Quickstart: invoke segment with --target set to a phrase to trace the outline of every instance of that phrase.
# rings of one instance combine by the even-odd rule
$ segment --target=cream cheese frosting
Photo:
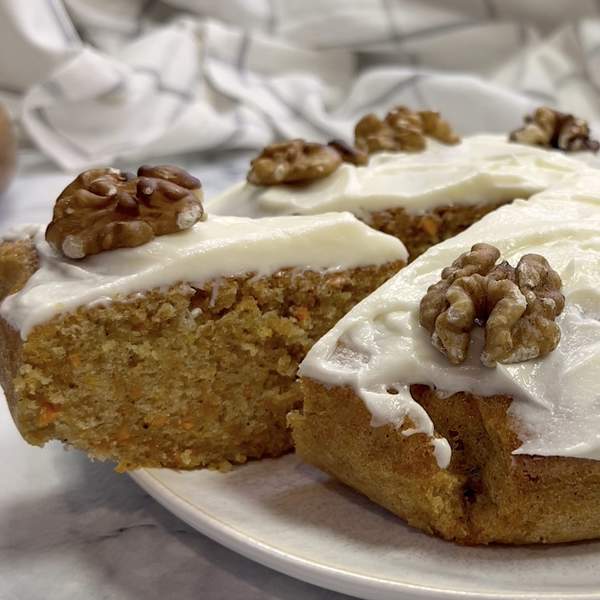
[[[422,431],[430,436],[439,466],[446,467],[450,460],[450,448],[446,440],[435,438],[433,424],[424,409],[411,398],[408,385],[418,383],[433,386],[444,395],[464,391],[486,396],[500,394],[513,396],[508,415],[513,418],[521,444],[514,454],[573,457],[600,460],[600,172],[590,169],[587,173],[573,176],[559,185],[525,201],[518,200],[493,212],[461,234],[430,249],[357,306],[311,349],[300,368],[300,375],[331,385],[350,386],[360,396],[371,413],[373,427],[391,423],[399,428],[408,416],[415,426],[404,435]],[[545,256],[562,278],[566,305],[558,320],[562,335],[558,348],[545,357],[519,363],[486,368],[478,360],[484,340],[481,329],[475,330],[468,360],[460,366],[454,366],[432,345],[428,333],[418,322],[419,303],[429,285],[439,280],[441,270],[477,242],[487,242],[499,248],[502,258],[514,265],[524,253],[538,253]]]
[[[4,299],[0,306],[0,315],[25,338],[34,326],[47,321],[58,314],[86,305],[109,302],[133,293],[183,282],[198,284],[214,278],[251,273],[259,277],[272,274],[283,268],[317,271],[334,271],[407,259],[407,252],[403,244],[394,237],[377,232],[362,223],[349,213],[331,213],[312,217],[277,217],[254,220],[245,218],[212,216],[188,230],[173,234],[160,236],[139,247],[114,250],[89,257],[81,261],[70,260],[53,250],[45,240],[43,226],[26,226],[3,237],[7,240],[31,237],[39,256],[40,265],[22,290]]]
[[[304,184],[294,184],[260,187],[247,183],[239,183],[208,203],[208,211],[215,214],[257,217],[298,214],[316,214],[331,211],[349,211],[368,222],[370,213],[400,207],[411,213],[421,213],[439,206],[454,205],[473,205],[506,202],[518,198],[526,198],[559,182],[567,176],[587,167],[580,159],[592,154],[580,152],[570,157],[562,152],[508,142],[505,135],[477,135],[464,138],[458,145],[445,145],[429,139],[426,151],[415,153],[378,153],[371,155],[368,166],[355,166],[344,162],[332,175]]]

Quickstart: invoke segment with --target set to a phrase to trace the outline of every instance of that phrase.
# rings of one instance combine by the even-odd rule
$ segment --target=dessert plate
[[[205,470],[186,472],[158,469],[145,469],[132,473],[134,480],[164,506],[199,531],[240,554],[281,572],[325,588],[368,599],[454,599],[466,597],[480,599],[600,599],[600,542],[524,547],[460,547],[426,535],[403,524],[400,520],[356,493],[302,462],[294,454],[277,459],[252,462],[226,473]]]

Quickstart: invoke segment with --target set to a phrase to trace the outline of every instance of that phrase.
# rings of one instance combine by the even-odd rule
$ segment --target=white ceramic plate
[[[406,526],[394,516],[309,466],[302,464],[296,456],[291,455],[278,459],[253,462],[225,474],[206,470],[187,472],[164,470],[140,470],[132,476],[154,498],[197,530],[239,553],[286,574],[329,589],[369,599],[454,599],[467,597],[481,599],[600,599],[600,542],[540,547],[460,547],[428,536]]]

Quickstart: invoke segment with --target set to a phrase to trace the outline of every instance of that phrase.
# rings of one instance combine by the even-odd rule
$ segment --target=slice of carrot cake
[[[552,543],[600,537],[600,402],[600,174],[592,169],[526,201],[519,200],[492,213],[461,234],[429,250],[357,306],[312,348],[300,368],[305,399],[303,411],[290,415],[296,449],[302,457],[423,530],[463,543]]]
[[[83,173],[59,196],[51,225],[27,227],[0,242],[0,378],[15,422],[26,441],[39,446],[54,438],[87,452],[91,457],[116,461],[121,471],[141,466],[185,468],[223,465],[263,456],[278,456],[292,447],[284,416],[302,401],[296,379],[297,366],[309,348],[350,309],[404,265],[408,254],[399,240],[372,230],[348,213],[257,219],[204,216],[199,180],[174,167],[142,167],[136,177],[113,169],[97,169]]]
[[[355,128],[355,148],[336,141],[325,145],[296,140],[267,147],[252,164],[247,181],[234,186],[208,203],[212,213],[254,217],[317,214],[330,211],[349,211],[376,229],[394,235],[404,242],[412,260],[431,246],[460,232],[489,212],[517,198],[526,198],[587,167],[582,158],[590,160],[597,148],[584,121],[543,107],[527,119],[523,128],[508,135],[474,135],[460,140],[438,114],[430,111],[413,112],[399,106],[381,120],[374,115],[366,115]]]

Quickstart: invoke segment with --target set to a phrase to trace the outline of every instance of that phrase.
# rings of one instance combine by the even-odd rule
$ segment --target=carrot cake
[[[600,174],[591,169],[525,201],[518,200],[491,213],[462,233],[430,249],[352,310],[312,348],[300,367],[304,397],[303,411],[290,414],[296,450],[305,459],[426,532],[465,544],[563,542],[600,537],[600,520],[597,509],[600,498],[600,274]]]
[[[460,232],[489,212],[517,198],[526,198],[559,182],[565,177],[586,168],[585,163],[597,149],[597,143],[589,138],[589,129],[584,121],[543,108],[527,119],[524,127],[508,135],[474,135],[460,140],[438,114],[430,111],[415,113],[400,107],[390,111],[383,121],[369,114],[359,122],[355,130],[355,148],[336,141],[328,145],[310,144],[297,140],[268,147],[253,163],[246,182],[239,183],[209,202],[210,211],[217,214],[256,217],[283,215],[311,215],[334,211],[349,211],[376,229],[394,235],[404,242],[412,260],[431,246]],[[430,123],[428,128],[414,123],[417,117]]]
[[[0,242],[0,378],[16,425],[26,441],[39,446],[54,438],[88,453],[93,458],[115,460],[120,470],[147,467],[191,468],[244,462],[248,458],[280,455],[292,447],[285,414],[302,401],[296,378],[297,366],[313,343],[340,319],[351,307],[405,265],[408,252],[396,238],[372,230],[349,213],[257,219],[204,215],[199,180],[174,167],[142,167],[136,176],[113,169],[95,169],[82,174],[59,196],[51,225],[24,228]]]

